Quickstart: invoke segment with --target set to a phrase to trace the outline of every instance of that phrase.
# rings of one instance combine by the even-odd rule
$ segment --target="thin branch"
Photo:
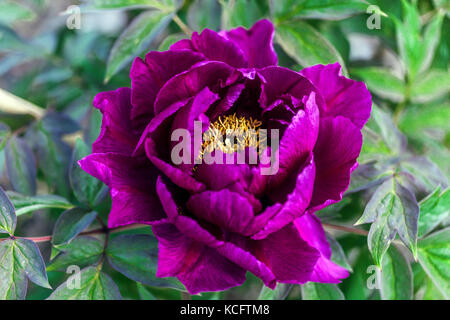
[[[364,230],[356,228],[345,226],[332,224],[326,223],[322,223],[322,225],[326,228],[343,231],[360,235],[365,236],[369,235],[368,234],[368,232]]]
[[[179,16],[175,14],[173,17],[173,20],[180,28],[186,35],[191,36],[193,32],[180,18]]]
[[[118,227],[109,229],[105,228],[99,228],[83,232],[82,232],[78,235],[94,235],[98,234],[115,233],[127,230],[137,229],[139,228],[148,227],[148,225],[142,224],[130,224],[132,225],[122,226]],[[47,236],[33,237],[24,237],[14,236],[14,238],[21,239],[25,239],[33,241],[37,243],[43,242],[47,242],[52,240],[52,236],[50,235],[45,235]],[[1,238],[0,242],[8,239],[10,238]]]
[[[82,232],[78,235],[89,235],[104,234],[108,232],[111,233],[115,233],[127,230],[131,230],[146,227],[149,225],[141,224],[132,224],[130,225],[124,226],[108,229],[103,228],[99,228],[87,231]],[[368,232],[364,230],[356,228],[345,226],[326,223],[321,223],[325,228],[343,231],[360,235],[367,236]],[[47,242],[53,240],[51,235],[46,236],[34,237],[14,237],[17,238],[27,239],[38,243],[43,242]],[[0,242],[8,239],[10,238],[4,238],[0,240]]]

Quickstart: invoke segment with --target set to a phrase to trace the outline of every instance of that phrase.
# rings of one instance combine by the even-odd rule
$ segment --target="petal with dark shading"
[[[205,29],[199,34],[195,31],[192,36],[192,45],[195,49],[197,51],[201,53],[209,60],[221,61],[227,63],[227,64],[236,68],[243,68],[247,67],[248,63],[246,58],[238,45],[212,30],[208,29]]]
[[[223,241],[219,240],[203,227],[198,222],[187,216],[179,214],[176,204],[171,193],[161,178],[157,180],[157,192],[161,200],[163,206],[169,218],[168,220],[190,241],[194,241],[214,249],[224,257],[240,267],[253,273],[262,279],[265,284],[271,288],[275,288],[275,277],[269,268],[263,263],[255,258],[250,252],[248,246],[248,240],[233,233]],[[158,224],[154,229],[161,228]],[[172,253],[177,249],[175,248],[172,251]]]
[[[248,30],[244,29],[242,26],[223,33],[225,37],[232,41],[243,51],[248,63],[248,68],[263,68],[268,66],[277,65],[277,56],[273,46],[274,28],[272,23],[268,19],[264,19],[257,22]]]
[[[313,212],[321,209],[324,207],[341,200],[343,194],[349,186],[351,172],[358,166],[357,159],[361,151],[362,143],[362,135],[359,129],[348,119],[341,116],[334,118],[325,118],[320,121],[320,128],[318,140],[313,152],[314,152],[316,167],[316,174],[313,193],[310,207],[308,211]]]
[[[166,218],[155,189],[156,171],[154,167],[146,160],[139,159],[119,154],[109,153],[102,154],[92,154],[79,161],[81,168],[88,173],[102,181],[109,186],[112,198],[112,207],[109,215],[108,224],[109,228],[136,223],[152,224]]]
[[[299,233],[292,223],[271,234],[263,240],[254,241],[252,253],[261,261],[270,268],[279,282],[302,284],[310,280],[315,265],[320,256],[319,251],[314,248],[301,238]]]
[[[253,209],[250,203],[245,198],[234,192],[225,189],[220,191],[205,191],[201,193],[193,195],[188,200],[187,205],[188,209],[196,216],[233,232],[242,233],[251,221],[253,218]]]
[[[198,64],[186,72],[179,74],[171,79],[162,87],[157,96],[154,108],[155,114],[157,114],[178,101],[184,100],[195,95],[207,86],[211,91],[216,92],[220,83],[226,81],[233,73],[237,74],[237,71],[223,62],[212,61]]]
[[[275,189],[282,184],[286,184],[286,178],[296,173],[298,168],[313,149],[318,137],[319,127],[319,111],[315,99],[315,92],[311,92],[311,95],[303,97],[304,110],[299,110],[285,130],[281,139],[279,149],[278,165],[279,169],[275,175],[269,177],[269,188]]]
[[[283,67],[271,66],[257,71],[262,80],[262,90],[260,100],[261,108],[268,108],[279,98],[284,95],[284,96],[289,95],[301,100],[305,96],[309,96],[312,91],[318,92],[317,90],[310,81],[299,73]],[[320,96],[316,94],[316,103],[320,106],[323,102]],[[299,110],[293,110],[296,112]]]
[[[133,154],[138,156],[144,152],[151,162],[177,185],[193,192],[197,192],[204,189],[204,185],[200,182],[197,181],[181,169],[174,166],[170,163],[170,152],[169,148],[170,144],[170,128],[175,114],[183,107],[191,103],[191,98],[182,101],[178,101],[164,110],[153,118],[144,131],[136,148]]]
[[[267,223],[264,228],[252,236],[252,239],[260,240],[265,238],[272,233],[281,229],[292,222],[297,218],[303,214],[310,203],[313,191],[316,168],[313,157],[311,154],[297,173],[293,174],[295,178],[295,182],[293,190],[288,194],[286,200],[281,203],[276,203],[272,206],[265,209],[273,212],[275,208],[280,208],[272,218]]]
[[[307,78],[318,88],[319,92],[323,97],[325,101],[325,105],[320,107],[321,118],[328,117],[344,116],[352,121],[355,126],[361,129],[369,118],[372,104],[371,95],[364,83],[346,78],[341,73],[341,66],[337,61],[336,63],[327,65],[317,65],[303,69],[300,73]]]
[[[319,250],[321,255],[317,263],[311,276],[311,281],[325,283],[341,283],[340,279],[346,278],[349,274],[347,270],[331,261],[331,248],[327,240],[319,218],[312,214],[306,214],[294,221],[294,223],[299,232],[301,237],[311,246]]]
[[[131,107],[130,100],[130,88],[121,88],[114,91],[104,92],[97,94],[93,102],[94,106],[100,110],[103,114],[101,131],[99,136],[93,145],[93,152],[98,153],[113,152],[127,155],[131,155],[139,139],[133,130],[133,124],[130,118]]]
[[[131,102],[133,106],[131,114],[133,119],[140,118],[141,121],[149,121],[153,115],[154,111],[153,106],[157,95],[159,91],[168,80],[178,74],[186,71],[196,64],[204,59],[200,54],[187,50],[172,50],[161,52],[151,52],[146,55],[145,61],[138,57],[134,61],[130,71],[131,85]]]

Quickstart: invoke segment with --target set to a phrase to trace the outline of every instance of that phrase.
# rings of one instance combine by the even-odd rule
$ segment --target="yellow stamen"
[[[261,137],[259,128],[262,124],[262,122],[253,118],[237,117],[235,113],[231,115],[221,116],[215,121],[210,124],[208,130],[204,132],[202,148],[199,155],[200,159],[206,152],[210,153],[215,150],[220,150],[225,153],[232,153],[242,151],[247,147],[252,147],[261,152],[259,149],[260,144],[266,140],[266,134],[261,131]]]

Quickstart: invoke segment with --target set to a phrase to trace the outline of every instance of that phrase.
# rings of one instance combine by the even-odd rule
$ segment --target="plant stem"
[[[365,236],[369,235],[368,234],[368,232],[364,230],[356,228],[345,226],[332,224],[326,223],[322,223],[322,225],[326,228],[343,231],[360,235]]]
[[[175,14],[173,18],[173,20],[180,28],[186,35],[191,36],[193,32],[180,18],[179,16]]]
[[[136,229],[146,227],[149,225],[141,224],[132,224],[130,225],[124,226],[108,229],[102,228],[104,227],[82,232],[78,235],[90,235],[110,233],[114,233],[122,231]],[[368,232],[364,230],[356,228],[345,226],[326,223],[321,223],[325,228],[343,231],[360,235],[367,236]],[[33,241],[37,243],[43,242],[47,242],[52,240],[51,234],[46,236],[34,237],[14,237],[16,238],[27,239]],[[10,238],[1,238],[0,242],[8,239]]]
[[[83,232],[82,232],[78,235],[92,235],[99,234],[114,233],[122,231],[136,229],[146,227],[148,227],[148,225],[142,224],[130,224],[132,225],[122,226],[118,227],[109,229],[105,228],[99,228]],[[25,239],[33,241],[37,243],[43,242],[47,242],[52,240],[52,236],[50,235],[46,235],[48,236],[32,237],[20,237],[16,236],[13,238],[21,239]],[[0,242],[8,239],[10,238],[1,238]]]

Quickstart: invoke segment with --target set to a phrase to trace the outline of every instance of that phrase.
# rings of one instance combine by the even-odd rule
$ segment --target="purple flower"
[[[191,293],[222,290],[242,284],[248,270],[259,277],[269,288],[274,288],[277,282],[302,284],[308,281],[337,283],[348,275],[347,271],[330,260],[331,250],[320,222],[314,212],[340,200],[350,181],[351,172],[355,169],[362,144],[361,129],[370,115],[371,97],[364,83],[344,78],[339,63],[309,67],[299,72],[276,66],[277,57],[272,44],[274,30],[270,20],[261,20],[248,30],[241,28],[219,33],[206,29],[174,44],[169,51],[148,53],[144,60],[136,57],[131,70],[131,88],[121,88],[115,91],[99,93],[93,103],[103,114],[102,132],[94,144],[92,154],[80,161],[81,168],[104,182],[111,188],[112,205],[108,223],[110,228],[135,223],[150,224],[159,242],[158,277],[177,277]],[[280,130],[279,155],[276,159],[279,169],[275,175],[261,175],[261,164],[175,164],[171,159],[171,151],[174,145],[170,135],[179,128],[194,132],[194,121],[201,121],[203,133],[209,128],[236,117],[247,127],[255,120],[260,128]],[[252,144],[243,144],[248,152]]]

